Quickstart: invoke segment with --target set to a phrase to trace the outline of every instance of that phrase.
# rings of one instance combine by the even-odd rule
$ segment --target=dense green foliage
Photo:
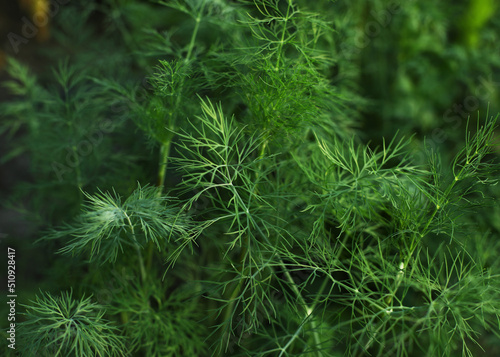
[[[29,158],[33,179],[18,184],[4,202],[29,213],[39,232],[28,241],[11,241],[20,253],[24,244],[37,245],[29,254],[45,254],[41,283],[18,294],[25,299],[17,346],[25,356],[455,356],[497,355],[500,348],[500,293],[498,177],[500,170],[497,130],[500,24],[495,1],[375,1],[237,0],[164,0],[158,1],[109,0],[87,4],[66,4],[53,19],[53,42],[38,51],[53,70],[38,73],[11,55],[7,69],[11,79],[5,84],[15,97],[1,105],[0,131],[12,144],[4,163],[23,155]]]

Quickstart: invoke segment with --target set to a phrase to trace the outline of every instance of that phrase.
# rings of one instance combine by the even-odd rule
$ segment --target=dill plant
[[[43,211],[49,198],[55,207],[40,214],[44,233],[36,244],[60,261],[78,265],[78,282],[62,279],[49,288],[70,293],[41,292],[27,305],[22,326],[25,355],[214,356],[472,356],[487,342],[484,336],[499,336],[497,323],[500,309],[499,266],[494,254],[486,248],[499,234],[493,216],[484,212],[496,207],[498,164],[495,115],[468,121],[462,146],[451,159],[424,143],[425,162],[415,160],[411,150],[420,143],[417,137],[394,133],[366,142],[361,125],[361,112],[369,103],[354,93],[358,90],[350,81],[331,74],[335,68],[351,72],[353,64],[340,56],[337,32],[350,34],[355,30],[338,19],[334,2],[289,0],[235,1],[180,0],[143,3],[135,1],[103,1],[85,12],[79,25],[91,39],[94,24],[85,20],[97,11],[128,57],[98,61],[96,67],[85,65],[100,58],[95,48],[62,62],[48,78],[37,79],[18,61],[10,60],[8,89],[18,98],[1,106],[7,120],[1,130],[19,139],[19,150],[10,154],[29,153],[38,179],[20,190],[38,188],[33,207]],[[69,45],[72,30],[60,19],[58,42]],[[88,154],[78,149],[86,141],[92,144]],[[66,14],[74,14],[79,5],[68,6]],[[65,276],[61,268],[52,271]],[[141,19],[152,18],[147,26]]]
[[[91,298],[74,299],[71,293],[64,293],[60,296],[53,296],[49,293],[42,294],[31,302],[26,311],[27,322],[22,325],[21,333],[24,344],[20,349],[24,355],[61,356],[117,356],[122,355],[124,349],[123,340],[117,333],[116,328],[102,317],[105,313],[101,306],[91,301]]]

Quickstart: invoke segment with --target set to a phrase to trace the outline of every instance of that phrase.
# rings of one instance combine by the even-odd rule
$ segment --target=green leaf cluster
[[[460,3],[449,8],[429,1],[394,4],[384,0],[365,2],[285,0],[186,0],[164,1],[106,0],[95,2],[84,11],[81,4],[68,4],[53,22],[55,54],[44,53],[50,63],[57,59],[53,72],[36,75],[21,61],[9,59],[7,87],[14,98],[0,106],[4,120],[0,125],[0,133],[14,143],[3,164],[26,156],[30,162],[32,177],[7,198],[9,202],[23,202],[38,220],[37,248],[56,262],[46,270],[45,291],[26,304],[20,330],[26,355],[69,356],[472,356],[498,349],[500,298],[498,176],[500,172],[497,118],[481,108],[476,120],[467,115],[450,133],[439,119],[458,97],[475,89],[468,76],[489,73],[494,78],[497,62],[487,56],[480,64],[474,60],[492,46],[489,39],[500,24],[488,22],[493,6],[475,12],[466,29],[453,26],[444,20],[473,5]],[[433,129],[444,127],[445,141],[437,141]],[[86,41],[71,41],[79,31]],[[465,73],[452,74],[465,63]],[[477,41],[486,46],[473,52]],[[368,43],[360,46],[360,33]]]
[[[23,355],[32,355],[40,353],[44,356],[121,356],[124,349],[123,339],[117,333],[118,329],[103,317],[105,313],[102,306],[92,301],[90,297],[78,299],[74,299],[72,292],[66,292],[59,296],[53,296],[49,293],[43,293],[28,305],[25,313],[27,320],[19,331],[23,343],[20,343]]]

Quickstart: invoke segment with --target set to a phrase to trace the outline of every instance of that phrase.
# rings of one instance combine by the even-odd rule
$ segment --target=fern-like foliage
[[[177,356],[186,355],[197,356],[206,354],[207,347],[205,341],[207,329],[200,321],[204,317],[196,307],[196,299],[193,299],[194,290],[184,287],[174,287],[172,277],[167,277],[163,282],[155,281],[142,284],[134,281],[112,297],[116,304],[110,311],[123,317],[123,330],[130,339],[128,346],[131,352],[136,352],[151,356]]]
[[[100,262],[115,262],[119,253],[126,249],[134,248],[136,249],[143,248],[151,241],[161,252],[169,241],[184,235],[189,231],[189,220],[180,210],[175,201],[159,195],[158,187],[139,187],[124,201],[115,193],[98,193],[94,195],[84,193],[88,201],[84,205],[82,214],[71,224],[66,225],[48,235],[45,239],[58,239],[65,238],[69,241],[60,249],[61,253],[79,254],[83,252],[90,252],[90,260],[96,259]]]
[[[479,58],[468,51],[482,40],[487,48],[497,48],[498,20],[488,25],[481,18],[477,26],[491,29],[479,37],[479,27],[454,28],[449,19],[473,6],[430,1],[402,2],[397,6],[387,1],[231,0],[101,0],[88,5],[66,3],[53,19],[53,47],[59,64],[37,76],[18,60],[8,60],[6,87],[13,96],[10,102],[0,104],[0,135],[14,142],[0,164],[24,158],[29,164],[31,176],[8,201],[37,209],[44,253],[62,253],[44,275],[52,279],[45,290],[72,288],[73,293],[43,293],[27,304],[19,330],[19,346],[27,356],[246,356],[251,357],[476,356],[483,347],[493,356],[498,345],[500,310],[499,253],[498,117],[478,115],[477,125],[456,101],[459,95],[468,96],[463,104],[473,112],[496,99],[494,59]],[[473,77],[485,85],[479,90],[472,85]],[[493,5],[484,1],[489,19]]]
[[[20,344],[24,355],[63,356],[123,356],[124,344],[123,338],[117,335],[118,328],[104,318],[105,311],[101,305],[91,301],[90,297],[78,299],[73,298],[72,292],[54,296],[49,293],[43,293],[28,305],[25,315],[27,319],[21,325],[20,330],[24,344]]]

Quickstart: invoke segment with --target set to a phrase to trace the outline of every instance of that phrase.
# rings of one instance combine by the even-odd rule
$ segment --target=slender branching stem
[[[124,212],[126,219],[131,231],[132,236],[134,240],[134,247],[136,251],[138,257],[141,276],[143,282],[145,282],[147,277],[146,271],[142,254],[140,247],[137,242],[136,240],[134,227],[128,214]]]
[[[224,321],[229,321],[232,315],[236,304],[236,300],[239,295],[244,282],[243,276],[245,276],[244,272],[240,270],[242,275],[242,279],[241,279],[229,298],[229,305],[226,307],[224,316],[223,317]],[[248,249],[250,244],[250,236],[246,234],[239,258],[240,265],[239,269],[243,269],[245,262],[246,257],[248,253]],[[267,140],[261,146],[257,160],[262,160],[264,156],[267,145]],[[223,330],[223,335],[222,340],[223,344],[228,343],[230,336],[229,332]],[[261,172],[263,163],[264,162],[260,161],[259,164],[259,172]],[[254,189],[254,195],[257,191],[257,184]],[[219,354],[223,353],[223,349],[219,349]]]
[[[283,27],[277,53],[277,58],[276,62],[275,71],[278,71],[280,67],[284,49],[285,37],[286,33],[288,29],[288,22],[289,18],[290,10],[293,5],[292,4],[292,0],[288,0],[287,12],[285,17],[283,20]]]
[[[185,60],[187,63],[191,58],[191,56],[196,43],[196,39],[201,21],[203,12],[206,5],[206,1],[202,1],[202,3],[200,7],[200,9],[195,19],[196,22],[195,27],[192,33],[190,41],[188,48],[188,51]]]
[[[82,178],[80,158],[78,152],[76,145],[71,145],[71,151],[73,156],[75,160],[74,167],[75,165],[75,171],[76,175],[75,180],[76,187],[78,188],[80,202],[82,199]],[[66,120],[69,127],[71,131],[75,131],[75,126],[73,120],[72,110],[70,104],[69,83],[64,83],[64,103]]]
[[[158,182],[158,187],[160,188],[158,191],[158,195],[161,196],[163,189],[165,181],[167,167],[168,163],[168,159],[170,151],[172,141],[171,139],[161,144],[159,161]]]
[[[158,185],[160,188],[159,194],[161,195],[163,188],[168,164],[168,160],[172,139],[170,132],[167,141],[163,142],[160,148],[159,162]],[[195,26],[192,33],[188,47],[188,52],[183,62],[188,63],[191,59],[196,42],[196,40],[199,29],[202,16],[206,3],[204,0],[195,19]],[[174,108],[170,111],[169,130],[175,129],[175,123],[178,110],[181,100],[181,96],[178,95],[175,101]],[[179,92],[181,93],[186,79],[182,78],[179,88]]]
[[[290,274],[285,264],[281,258],[278,258],[278,262],[284,272],[286,278],[291,285],[292,289],[297,297],[301,306],[303,306],[305,314],[304,321],[307,321],[312,315],[314,308],[307,305],[293,278]],[[243,285],[244,278],[242,278],[230,297],[230,302],[224,315],[224,321],[228,321],[232,315],[235,307],[236,300],[240,293],[241,288]],[[245,240],[245,243],[240,255],[240,264],[243,268],[250,242],[250,238],[247,233]],[[311,319],[311,326],[313,331],[313,335],[316,343],[318,346],[320,344],[320,340],[316,322],[312,317]],[[246,212],[250,212],[248,208],[236,191],[233,191],[240,204]],[[266,242],[267,244],[271,245],[268,236],[255,224],[254,224],[262,237]],[[261,160],[264,156],[267,145],[267,141],[262,144],[259,154]],[[224,332],[224,337],[221,341],[226,341],[229,337],[228,333]],[[257,185],[254,190],[254,195],[257,191]],[[259,167],[262,168],[262,162],[260,162]],[[218,352],[222,354],[222,349]],[[318,356],[322,356],[321,355],[318,351]]]

